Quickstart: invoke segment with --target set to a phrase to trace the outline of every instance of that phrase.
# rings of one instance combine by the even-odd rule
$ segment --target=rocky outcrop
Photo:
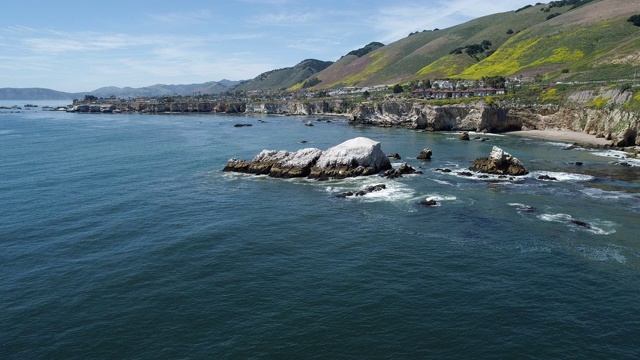
[[[430,148],[425,148],[418,154],[417,159],[424,160],[430,160],[432,155],[432,150],[428,149]]]
[[[314,148],[307,148],[292,152],[284,150],[279,151],[263,150],[250,161],[231,158],[222,171],[247,173],[282,178],[305,177],[322,180],[333,178],[343,178],[364,175],[371,175],[392,168],[389,160],[380,147],[380,143],[364,137],[359,137],[344,142],[325,151]]]
[[[488,158],[480,158],[475,160],[469,170],[490,174],[517,176],[525,175],[529,173],[524,166],[519,160],[503,150],[501,148],[494,146]]]

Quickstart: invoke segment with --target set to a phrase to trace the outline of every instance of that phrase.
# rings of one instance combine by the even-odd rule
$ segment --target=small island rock
[[[515,157],[496,146],[494,146],[488,158],[480,158],[475,160],[469,169],[475,171],[483,173],[504,175],[519,176],[528,174],[528,172],[522,163]]]
[[[341,178],[364,175],[371,175],[391,168],[390,161],[380,148],[380,143],[367,138],[359,137],[345,142],[325,151],[314,148],[307,148],[292,152],[284,150],[277,151],[271,150],[263,150],[250,161],[231,158],[222,171],[233,172],[249,173],[281,178],[306,177],[318,179]]]
[[[432,150],[428,149],[430,148],[426,148],[422,150],[417,157],[417,159],[424,160],[430,160],[432,155]]]

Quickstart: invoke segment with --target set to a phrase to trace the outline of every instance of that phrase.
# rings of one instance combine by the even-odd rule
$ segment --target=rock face
[[[494,146],[488,158],[480,158],[475,160],[469,169],[475,171],[491,174],[518,176],[529,174],[528,172],[519,160],[503,150],[501,148]]]
[[[364,137],[360,137],[349,140],[325,151],[314,148],[307,148],[292,152],[284,150],[279,151],[263,150],[250,161],[231,158],[222,171],[247,173],[282,178],[305,177],[324,180],[331,178],[343,178],[364,175],[371,175],[392,168],[389,160],[380,147],[380,143]]]
[[[417,102],[389,101],[382,102],[370,102],[358,104],[352,112],[350,123],[355,124],[364,124],[384,126],[395,125],[400,125],[415,129],[423,129],[431,131],[448,131],[455,130],[501,132],[521,129],[523,124],[518,117],[510,116],[508,108],[489,106],[482,101],[466,104],[437,106],[421,104]]]

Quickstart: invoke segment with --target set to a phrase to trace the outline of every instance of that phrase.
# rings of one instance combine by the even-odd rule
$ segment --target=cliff
[[[351,114],[355,107],[355,103],[342,99],[337,99],[333,100],[301,101],[278,102],[262,103],[250,103],[246,105],[246,113],[265,114],[304,115],[308,115]]]
[[[431,105],[413,101],[389,100],[378,102],[367,102],[359,104],[353,109],[350,124],[365,124],[383,126],[405,126],[412,129],[421,129],[431,131],[483,131],[496,133],[519,130],[567,130],[586,133],[611,140],[614,146],[620,147],[640,145],[640,113],[626,110],[624,105],[632,99],[633,93],[618,89],[609,89],[598,91],[580,91],[573,93],[560,105],[519,105],[511,101],[488,104],[483,100],[464,104],[448,105]]]

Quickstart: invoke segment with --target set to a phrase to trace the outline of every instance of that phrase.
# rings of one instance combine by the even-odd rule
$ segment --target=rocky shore
[[[251,103],[243,102],[184,102],[156,103],[145,101],[138,101],[109,104],[76,104],[68,109],[73,112],[106,113],[220,113],[243,114],[314,115],[335,115],[348,116],[351,125],[400,126],[423,131],[470,131],[496,133],[513,132],[523,135],[550,138],[558,134],[550,131],[559,131],[563,133],[579,133],[585,135],[568,137],[579,143],[620,148],[640,145],[640,113],[624,110],[623,104],[629,99],[630,93],[615,89],[609,89],[600,97],[609,99],[607,105],[597,109],[588,105],[595,95],[578,91],[563,105],[520,105],[512,101],[495,102],[489,103],[485,100],[447,105],[437,105],[413,99],[390,99],[363,102],[345,99],[282,101]]]

